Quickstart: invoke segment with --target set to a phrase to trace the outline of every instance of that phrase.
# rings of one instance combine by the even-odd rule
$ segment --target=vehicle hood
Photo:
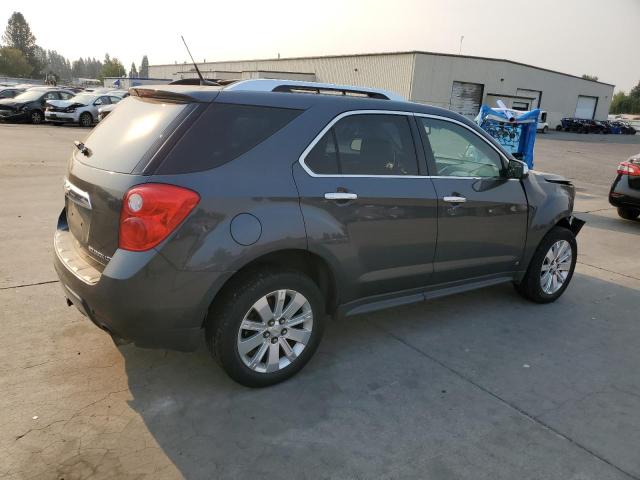
[[[572,185],[571,181],[565,177],[556,174],[538,171],[534,170],[530,170],[528,174],[537,176],[541,180],[551,183],[561,184],[566,185]]]
[[[77,102],[73,102],[69,100],[50,100],[46,102],[48,103],[47,104],[60,108],[66,108],[72,106],[79,107],[83,107],[87,105]]]
[[[24,102],[17,102],[12,99],[2,99],[4,100],[0,100],[0,107],[1,109],[5,109],[14,110],[23,105],[24,105]]]

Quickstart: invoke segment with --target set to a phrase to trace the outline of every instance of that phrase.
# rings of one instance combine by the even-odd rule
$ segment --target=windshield
[[[97,97],[95,95],[79,94],[70,99],[70,102],[75,103],[79,103],[85,105],[87,105],[94,101]]]
[[[31,101],[38,100],[45,92],[41,90],[30,90],[16,96],[13,100],[20,101]]]
[[[145,100],[138,97],[129,97],[119,102],[117,107],[95,128],[85,142],[85,146],[93,153],[88,157],[76,154],[76,159],[92,167],[120,173],[130,173],[134,168],[152,148],[156,142],[161,142],[165,137],[165,131],[176,118],[184,111],[188,104],[180,103],[167,103]]]

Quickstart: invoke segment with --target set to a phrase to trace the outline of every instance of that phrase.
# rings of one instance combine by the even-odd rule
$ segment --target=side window
[[[45,94],[44,99],[45,100],[54,100],[59,98],[56,92],[49,92]]]
[[[306,165],[315,173],[322,174],[367,175],[418,175],[418,164],[409,122],[406,116],[381,114],[354,114],[341,119],[323,137],[308,154],[305,160]]]
[[[436,168],[436,176],[482,177],[499,177],[504,170],[504,166],[500,155],[490,145],[468,129],[452,122],[428,118],[420,118],[432,153]]]
[[[120,97],[112,96],[109,97],[111,104],[115,104],[119,102],[121,99]]]
[[[175,174],[208,170],[225,164],[244,154],[266,140],[284,127],[302,112],[302,110],[282,108],[234,104],[212,103],[182,138],[159,168],[158,174]]]
[[[73,97],[73,95],[69,93],[65,92],[59,92],[61,99],[66,100],[67,100]]]

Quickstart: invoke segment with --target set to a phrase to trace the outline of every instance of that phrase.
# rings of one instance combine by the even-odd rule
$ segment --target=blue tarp
[[[508,151],[517,158],[526,162],[529,168],[533,168],[533,153],[536,135],[537,126],[540,110],[536,109],[524,112],[501,108],[496,109],[483,105],[478,115],[475,120],[478,125],[486,131]]]

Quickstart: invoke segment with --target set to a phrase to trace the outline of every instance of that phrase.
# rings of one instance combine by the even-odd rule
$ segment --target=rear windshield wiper
[[[88,157],[90,157],[92,154],[91,150],[87,147],[82,142],[78,141],[74,141],[74,144],[79,151],[84,155]]]

